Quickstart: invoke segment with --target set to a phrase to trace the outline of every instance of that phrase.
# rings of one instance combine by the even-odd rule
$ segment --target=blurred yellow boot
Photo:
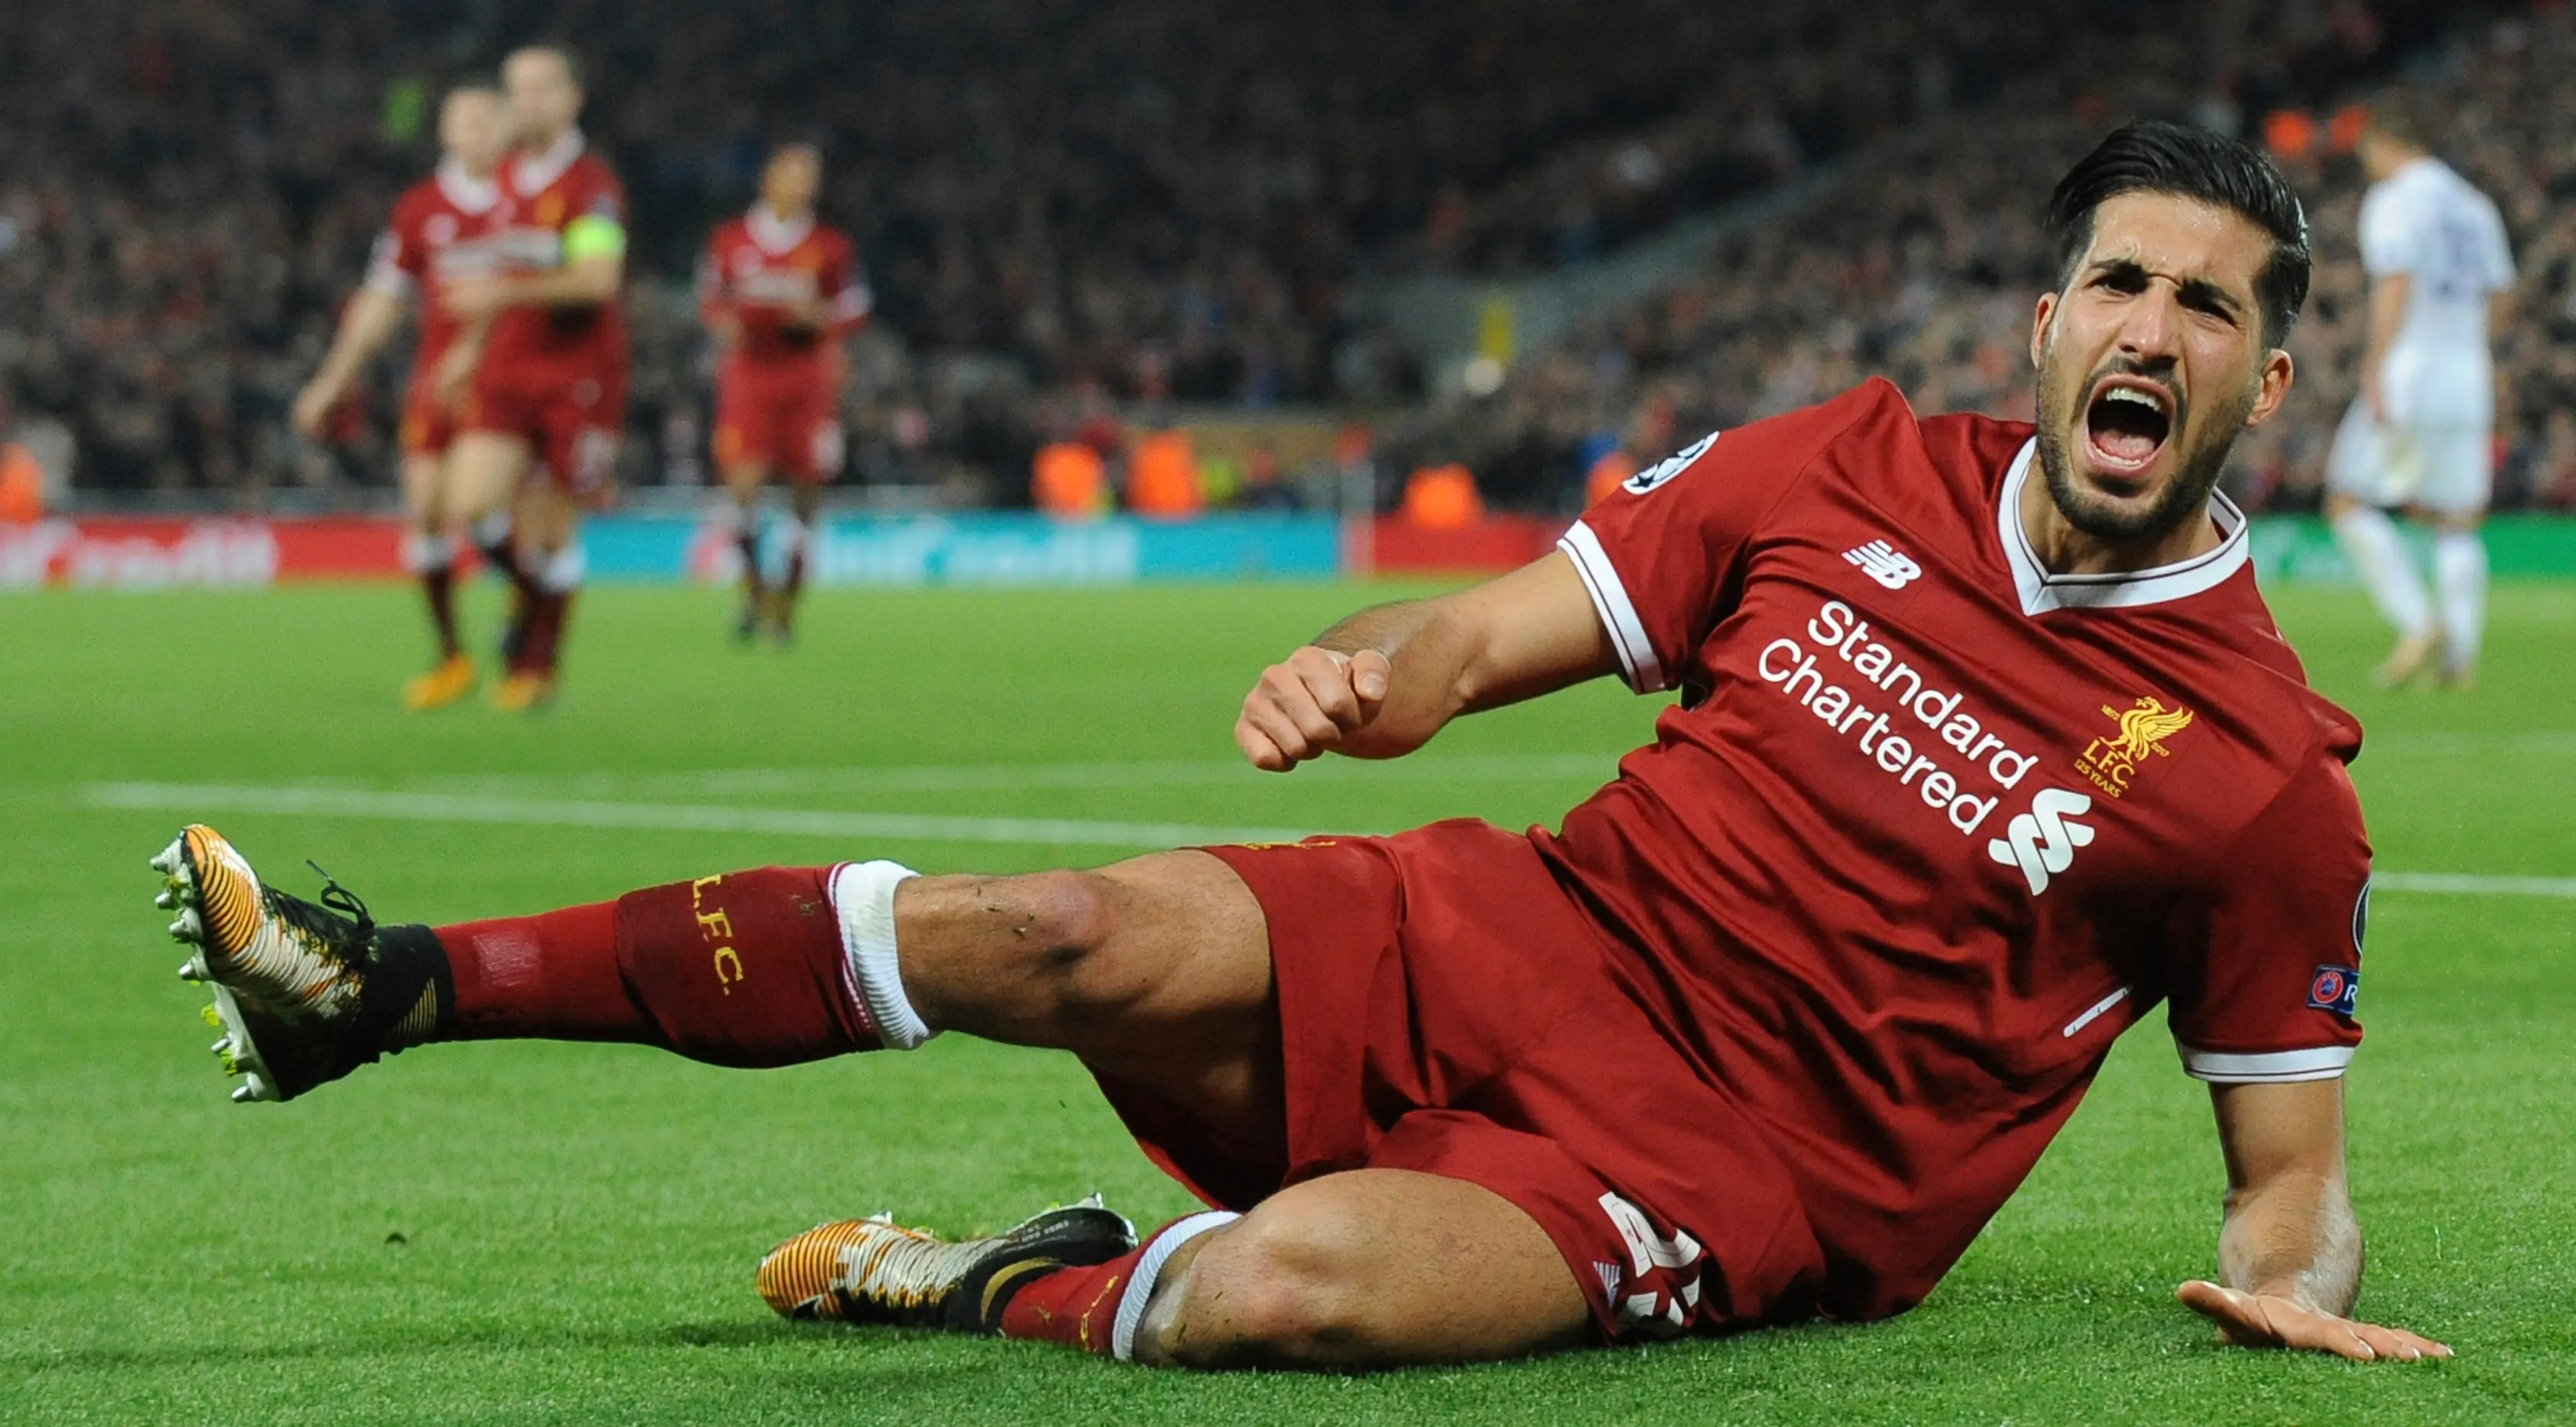
[[[436,708],[453,702],[469,694],[477,683],[477,671],[471,659],[460,653],[448,657],[431,670],[412,680],[406,687],[404,701],[407,707],[416,710]]]

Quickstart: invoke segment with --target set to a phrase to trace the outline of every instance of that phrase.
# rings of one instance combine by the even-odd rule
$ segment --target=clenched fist
[[[1326,751],[1345,747],[1376,718],[1387,695],[1392,669],[1387,656],[1372,649],[1347,654],[1307,645],[1266,670],[1247,697],[1234,732],[1239,747],[1257,768],[1283,772]]]

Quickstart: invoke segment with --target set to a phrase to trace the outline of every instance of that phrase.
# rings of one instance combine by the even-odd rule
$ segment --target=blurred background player
[[[2399,640],[2378,674],[2384,686],[2406,683],[2438,660],[2443,683],[2464,684],[2473,674],[2484,622],[2488,559],[2479,531],[2492,491],[2497,390],[2491,340],[2508,316],[2515,274],[2504,227],[2493,202],[2428,151],[2422,131],[2404,109],[2375,108],[2357,148],[2371,185],[2360,213],[2359,237],[2370,286],[2367,340],[2359,394],[2340,425],[2329,462],[2325,513],[2379,609],[2398,630]],[[2402,509],[2433,528],[2431,600],[2389,510]]]
[[[494,172],[509,139],[501,94],[485,84],[451,89],[441,105],[438,132],[443,157],[435,172],[402,194],[373,252],[365,280],[351,298],[324,362],[292,403],[292,423],[307,438],[318,439],[366,365],[392,339],[415,292],[420,295],[418,344],[402,410],[400,478],[406,521],[403,562],[422,582],[438,641],[438,663],[406,688],[405,702],[417,710],[448,704],[473,690],[477,672],[458,639],[453,600],[453,568],[466,537],[487,545],[497,566],[516,575],[510,549],[508,485],[494,482],[470,489],[449,479],[448,454],[455,435],[455,410],[436,396],[436,372],[459,327],[442,302],[445,285],[456,278],[490,273],[495,255],[488,239],[499,195]]]
[[[629,350],[619,307],[626,242],[624,190],[606,162],[590,151],[576,123],[585,96],[573,58],[557,46],[533,46],[514,51],[503,63],[503,84],[516,142],[499,166],[495,234],[500,271],[449,283],[445,303],[464,328],[438,375],[443,396],[463,400],[462,428],[451,457],[455,480],[466,489],[518,489],[518,553],[533,581],[505,644],[509,671],[492,696],[495,708],[526,710],[551,699],[572,595],[581,581],[584,559],[577,537],[581,510],[606,500],[613,478],[626,395]],[[542,467],[546,480],[529,482],[532,462]]]
[[[809,558],[820,487],[837,476],[845,448],[838,406],[846,363],[841,341],[863,324],[872,305],[849,237],[815,218],[822,159],[816,145],[792,141],[773,150],[762,172],[760,200],[743,216],[717,228],[703,257],[699,279],[702,317],[723,355],[717,378],[717,412],[713,446],[744,566],[746,596],[736,633],[748,641],[765,622],[780,641],[787,638]],[[756,505],[763,487],[774,472],[788,476],[794,513],[785,544],[782,579],[772,585],[763,568]]]

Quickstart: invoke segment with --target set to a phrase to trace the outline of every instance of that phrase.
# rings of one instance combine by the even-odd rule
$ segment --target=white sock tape
[[[474,523],[472,534],[478,548],[489,549],[509,541],[514,530],[511,513],[505,509],[488,512]]]
[[[579,588],[586,574],[586,548],[577,540],[555,551],[544,560],[539,578],[541,584],[550,592],[565,593]]]
[[[1242,1216],[1232,1211],[1210,1210],[1178,1220],[1158,1233],[1144,1251],[1121,1294],[1111,1336],[1112,1357],[1121,1362],[1133,1361],[1134,1341],[1164,1266],[1176,1250],[1204,1234],[1231,1224]]]
[[[414,574],[425,574],[451,565],[457,554],[454,542],[445,536],[424,534],[414,531],[405,533],[402,546],[402,556],[406,570]]]
[[[902,1050],[915,1048],[936,1034],[920,1017],[903,990],[896,950],[895,891],[901,882],[918,874],[892,861],[843,864],[829,876],[829,893],[837,914],[852,990],[874,1021],[884,1048]]]

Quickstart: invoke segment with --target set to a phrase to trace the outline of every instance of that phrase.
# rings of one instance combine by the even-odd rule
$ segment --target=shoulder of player
[[[396,199],[390,211],[388,222],[391,227],[416,224],[446,205],[434,175],[422,179],[406,187]]]

